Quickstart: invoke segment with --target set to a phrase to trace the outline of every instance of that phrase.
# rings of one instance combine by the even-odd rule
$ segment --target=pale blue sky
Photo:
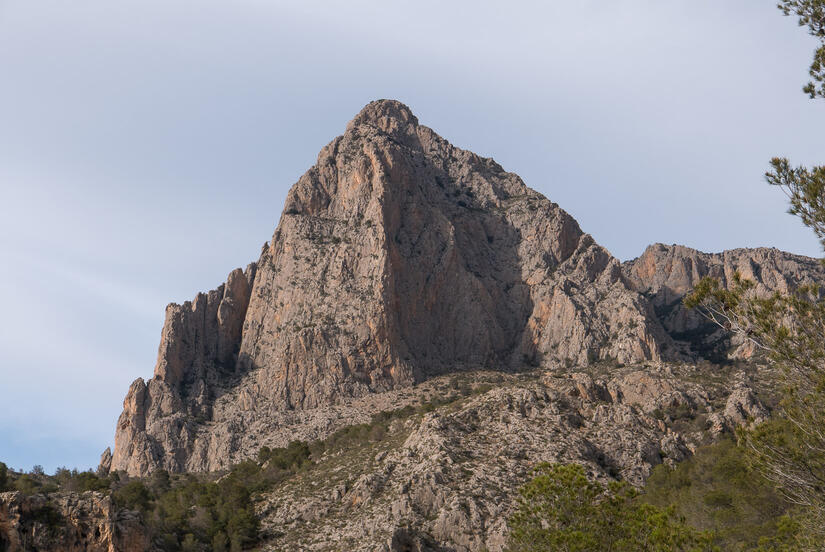
[[[165,303],[183,301],[222,282],[230,270],[254,260],[276,226],[288,187],[313,163],[318,153],[370,99],[395,98],[409,104],[420,120],[457,145],[494,158],[575,216],[582,227],[621,259],[636,257],[651,242],[681,243],[709,251],[741,246],[773,246],[808,255],[820,254],[814,237],[785,211],[784,196],[761,181],[770,157],[782,153],[801,163],[824,162],[825,107],[800,93],[815,43],[768,0],[460,1],[332,1],[0,0],[0,288],[5,292],[0,327],[0,459],[14,467],[92,467],[112,438],[123,397],[132,379],[152,376]]]

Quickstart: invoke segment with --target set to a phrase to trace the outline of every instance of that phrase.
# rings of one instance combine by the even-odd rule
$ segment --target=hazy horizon
[[[272,237],[288,189],[364,105],[381,97],[401,100],[427,125],[457,146],[494,159],[574,216],[583,229],[623,261],[638,256],[652,242],[677,243],[706,251],[763,246],[819,257],[818,240],[797,219],[786,214],[785,195],[765,184],[762,176],[774,155],[788,156],[794,164],[822,164],[821,132],[825,108],[802,93],[815,42],[769,2],[657,2],[637,0],[605,3],[475,2],[356,2],[333,6],[311,1],[294,4],[243,0],[226,6],[218,1],[83,3],[0,1],[0,183],[5,198],[0,237],[7,310],[0,327],[0,460],[15,468],[93,467],[112,438],[129,382],[152,375],[166,303],[185,301],[222,283],[231,270],[257,260],[261,245]]]

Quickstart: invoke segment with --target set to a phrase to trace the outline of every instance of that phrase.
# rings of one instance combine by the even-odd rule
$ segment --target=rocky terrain
[[[515,490],[529,478],[531,469],[540,461],[583,463],[590,477],[601,479],[620,478],[640,486],[656,464],[681,462],[697,448],[740,426],[765,419],[769,405],[773,400],[765,368],[748,363],[726,365],[648,362],[626,365],[610,361],[550,370],[536,369],[513,374],[484,370],[437,376],[410,387],[343,400],[337,405],[295,411],[280,422],[294,430],[289,438],[307,441],[331,435],[309,463],[256,498],[255,510],[262,523],[260,550],[340,550],[344,547],[357,551],[502,551],[507,535],[507,519],[513,510]],[[111,498],[94,492],[52,494],[49,502],[43,495],[0,494],[0,536],[13,544],[8,550],[156,550],[137,513],[112,508]],[[285,445],[278,432],[263,440],[269,446]],[[339,421],[335,433],[327,425],[329,420]],[[248,450],[244,457],[258,457],[257,450]],[[259,460],[264,470],[270,460]]]
[[[679,245],[653,244],[639,258],[624,263],[623,269],[632,288],[641,293],[651,302],[658,320],[682,352],[693,358],[705,358],[723,362],[729,357],[748,357],[753,353],[752,349],[740,341],[731,342],[721,329],[701,316],[699,312],[685,308],[681,299],[705,276],[717,278],[724,286],[730,286],[735,273],[754,282],[758,293],[787,292],[803,284],[825,281],[825,268],[819,260],[768,248],[736,249],[714,254],[705,253]]]
[[[384,99],[367,105],[319,155],[317,163],[291,188],[277,228],[256,262],[231,272],[223,285],[182,305],[168,305],[153,378],[132,383],[116,428],[115,449],[102,455],[100,472],[140,478],[162,468],[170,472],[218,472],[257,456],[262,447],[286,447],[289,442],[326,443],[308,464],[256,499],[255,510],[263,523],[263,550],[502,551],[515,493],[539,461],[583,463],[593,479],[620,478],[640,486],[656,464],[681,462],[697,448],[742,425],[765,419],[776,399],[770,369],[748,348],[682,305],[682,299],[703,276],[717,277],[727,286],[736,272],[756,282],[759,292],[787,291],[802,283],[825,280],[825,270],[816,260],[771,249],[740,249],[711,255],[681,246],[652,245],[637,259],[621,263],[580,229],[574,218],[493,161],[454,147],[418,121],[406,105]],[[38,495],[0,494],[0,550],[151,550],[137,514],[113,509],[109,497],[89,492],[57,495],[53,507]],[[344,445],[334,445],[341,434],[350,436]]]
[[[326,454],[319,462],[262,499],[258,506],[269,539],[265,550],[308,550],[405,551],[409,550],[458,551],[502,551],[507,535],[506,521],[513,509],[515,492],[538,462],[575,462],[585,465],[591,478],[618,477],[640,485],[656,464],[684,460],[695,447],[738,425],[765,418],[767,411],[753,389],[753,376],[734,368],[721,372],[689,365],[649,364],[623,367],[594,365],[586,372],[535,372],[518,376],[484,373],[433,380],[441,396],[449,396],[463,385],[475,390],[430,413],[394,421],[386,438]]]
[[[0,493],[0,550],[11,552],[45,551],[50,550],[64,552],[146,552],[151,546],[148,533],[138,513],[114,508],[110,497],[94,492],[53,494],[47,498],[42,494],[26,496],[19,492]]]

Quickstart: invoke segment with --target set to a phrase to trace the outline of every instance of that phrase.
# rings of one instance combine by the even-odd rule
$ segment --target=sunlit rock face
[[[345,133],[323,148],[315,165],[290,189],[279,224],[256,264],[232,272],[224,285],[183,305],[168,306],[154,378],[131,384],[118,425],[111,468],[141,475],[160,467],[173,471],[217,469],[247,453],[264,435],[283,427],[285,412],[309,411],[350,398],[412,385],[439,374],[482,368],[507,371],[544,366],[549,368],[612,359],[620,363],[661,359],[671,344],[644,296],[629,287],[620,263],[581,229],[571,216],[493,161],[455,147],[419,122],[406,105],[383,99],[369,104],[347,125]]]
[[[630,286],[647,297],[664,328],[684,353],[695,358],[702,357],[720,361],[729,357],[748,358],[754,353],[754,346],[737,338],[732,339],[716,325],[710,322],[696,310],[687,309],[683,304],[683,299],[703,277],[709,276],[718,279],[727,289],[732,286],[735,274],[756,284],[754,292],[765,295],[773,292],[786,293],[804,284],[825,282],[825,268],[819,260],[770,248],[735,249],[713,254],[678,245],[655,244],[648,247],[639,258],[624,263],[623,268]]]
[[[52,493],[48,497],[42,493],[29,496],[19,492],[0,493],[0,550],[11,552],[24,552],[32,550],[43,552],[143,552],[152,549],[150,532],[142,521],[140,513],[117,508],[113,505],[111,497],[92,491],[81,493]],[[57,518],[44,518],[44,512],[49,512]]]

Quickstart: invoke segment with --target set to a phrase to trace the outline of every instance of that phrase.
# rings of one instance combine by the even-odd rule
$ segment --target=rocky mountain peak
[[[362,125],[373,127],[392,136],[413,134],[418,126],[418,119],[406,105],[396,100],[381,99],[368,103],[348,124],[345,131],[350,132]]]
[[[159,467],[172,471],[217,469],[244,458],[264,440],[274,443],[293,432],[284,425],[284,412],[312,412],[340,402],[410,386],[443,374],[482,369],[514,371],[585,365],[609,359],[622,363],[662,359],[672,344],[646,298],[630,285],[620,262],[585,233],[571,216],[492,160],[454,146],[418,122],[408,107],[391,99],[369,103],[319,154],[317,162],[290,189],[278,227],[256,263],[230,274],[226,283],[188,303],[168,307],[154,378],[132,384],[118,426],[111,467],[140,475]],[[314,427],[319,438],[337,426],[331,422]]]

